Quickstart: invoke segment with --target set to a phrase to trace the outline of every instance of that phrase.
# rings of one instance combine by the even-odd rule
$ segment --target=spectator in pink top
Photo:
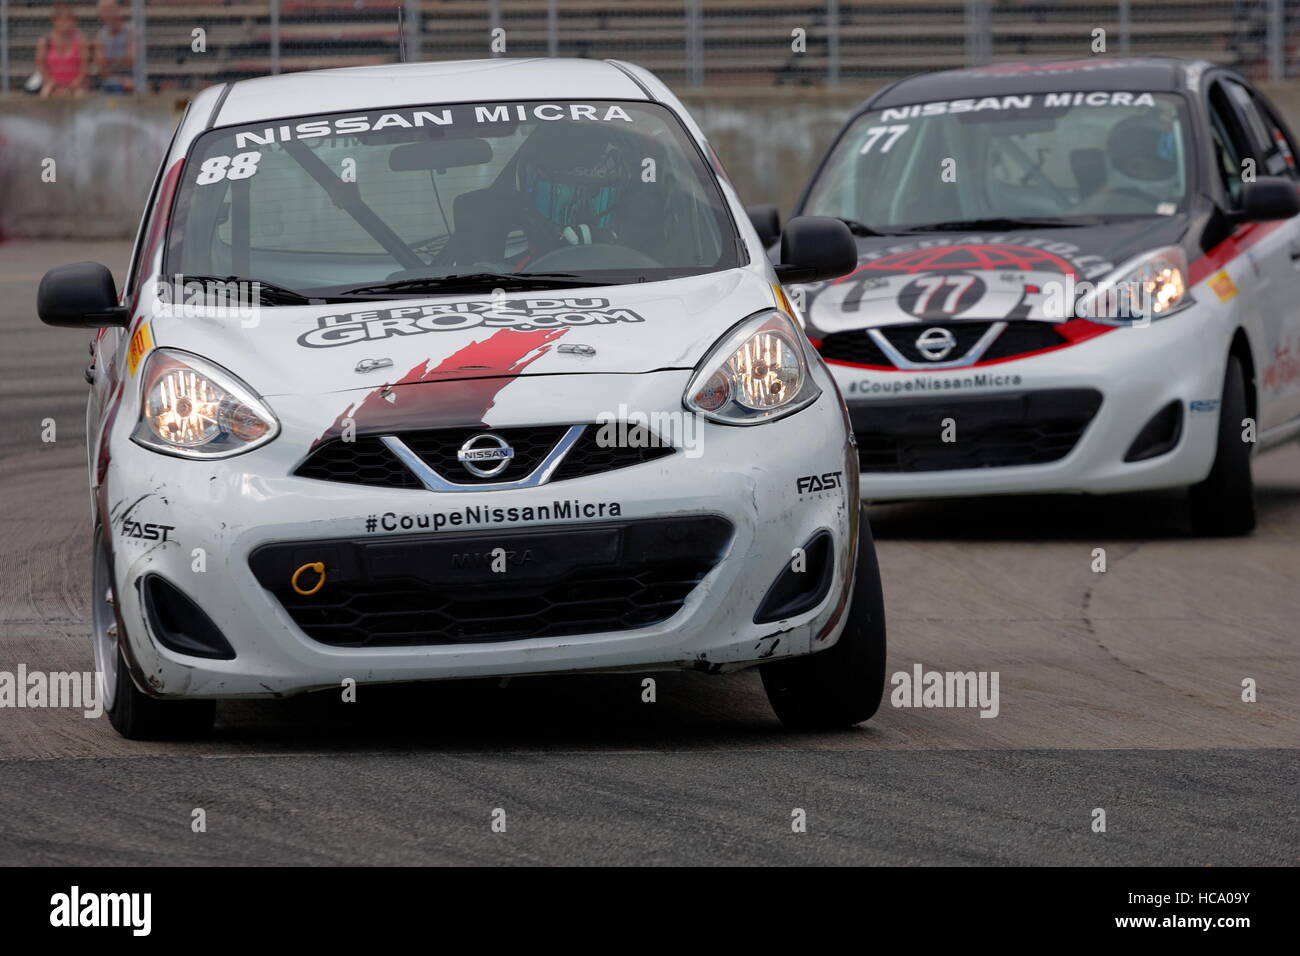
[[[52,30],[37,41],[36,62],[43,81],[40,93],[42,99],[57,95],[81,96],[86,92],[89,56],[86,43],[71,9],[61,4],[54,7],[52,18]]]

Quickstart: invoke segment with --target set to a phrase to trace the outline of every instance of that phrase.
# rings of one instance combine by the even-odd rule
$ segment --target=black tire
[[[877,712],[884,692],[886,673],[886,631],[883,596],[877,558],[864,506],[860,510],[859,550],[853,594],[844,631],[832,648],[809,655],[765,664],[760,667],[764,687],[773,710],[784,725],[796,730],[825,730],[851,726],[870,719]]]
[[[1221,399],[1217,445],[1214,463],[1207,478],[1189,489],[1190,521],[1195,535],[1218,537],[1246,535],[1253,530],[1256,523],[1255,504],[1251,466],[1251,444],[1242,440],[1242,420],[1248,416],[1245,375],[1238,357],[1229,356]]]
[[[140,691],[132,680],[120,649],[114,648],[111,655],[116,661],[115,674],[110,678],[113,685],[113,702],[105,709],[110,723],[119,734],[128,739],[149,740],[197,738],[211,734],[215,717],[215,700],[180,700],[152,698]],[[116,594],[116,587],[105,583],[111,581],[112,553],[102,532],[97,528],[95,536],[96,560],[107,562],[92,569],[92,591],[104,586],[112,592],[112,600],[106,605],[113,609],[107,614],[120,635],[125,633]],[[95,631],[91,641],[98,640],[98,618]],[[92,601],[99,596],[92,593]]]
[[[215,718],[215,700],[177,700],[152,698],[139,691],[129,674],[119,651],[114,704],[107,712],[111,724],[124,738],[136,740],[169,740],[202,738],[212,734]]]

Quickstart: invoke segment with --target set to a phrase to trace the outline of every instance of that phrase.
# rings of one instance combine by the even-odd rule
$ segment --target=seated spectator
[[[60,3],[52,9],[52,30],[37,41],[36,62],[43,81],[40,93],[42,98],[60,95],[82,96],[87,90],[88,57],[84,38],[77,25],[76,17],[69,7]]]
[[[98,78],[101,91],[108,93],[124,93],[133,91],[134,34],[131,26],[123,17],[116,0],[101,0],[98,4],[98,15],[103,25],[96,35],[94,47],[94,72]]]

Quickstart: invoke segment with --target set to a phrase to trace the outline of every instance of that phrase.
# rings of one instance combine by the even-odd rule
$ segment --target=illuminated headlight
[[[1187,289],[1187,257],[1181,248],[1171,247],[1147,255],[1120,268],[1109,278],[1081,294],[1075,306],[1075,316],[1107,324],[1129,324],[1163,318],[1194,303]]]
[[[721,423],[748,425],[783,417],[808,405],[820,395],[820,388],[811,380],[804,350],[804,336],[786,316],[775,310],[768,310],[750,317],[727,333],[713,348],[697,368],[683,397],[685,407]]]
[[[226,457],[248,451],[274,438],[279,429],[278,421],[262,400],[246,385],[228,372],[196,355],[160,348],[150,354],[144,370],[140,416],[131,437],[136,443],[160,452],[184,457],[206,459]]]

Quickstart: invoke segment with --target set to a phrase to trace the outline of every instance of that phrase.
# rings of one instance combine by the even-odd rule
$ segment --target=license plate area
[[[583,568],[615,565],[620,561],[623,541],[622,528],[606,527],[580,530],[535,530],[473,533],[452,538],[429,540],[427,536],[418,539],[388,540],[365,544],[361,550],[361,565],[368,579],[375,582],[403,580],[414,580],[431,585],[462,584],[489,584],[506,580],[553,579]]]

